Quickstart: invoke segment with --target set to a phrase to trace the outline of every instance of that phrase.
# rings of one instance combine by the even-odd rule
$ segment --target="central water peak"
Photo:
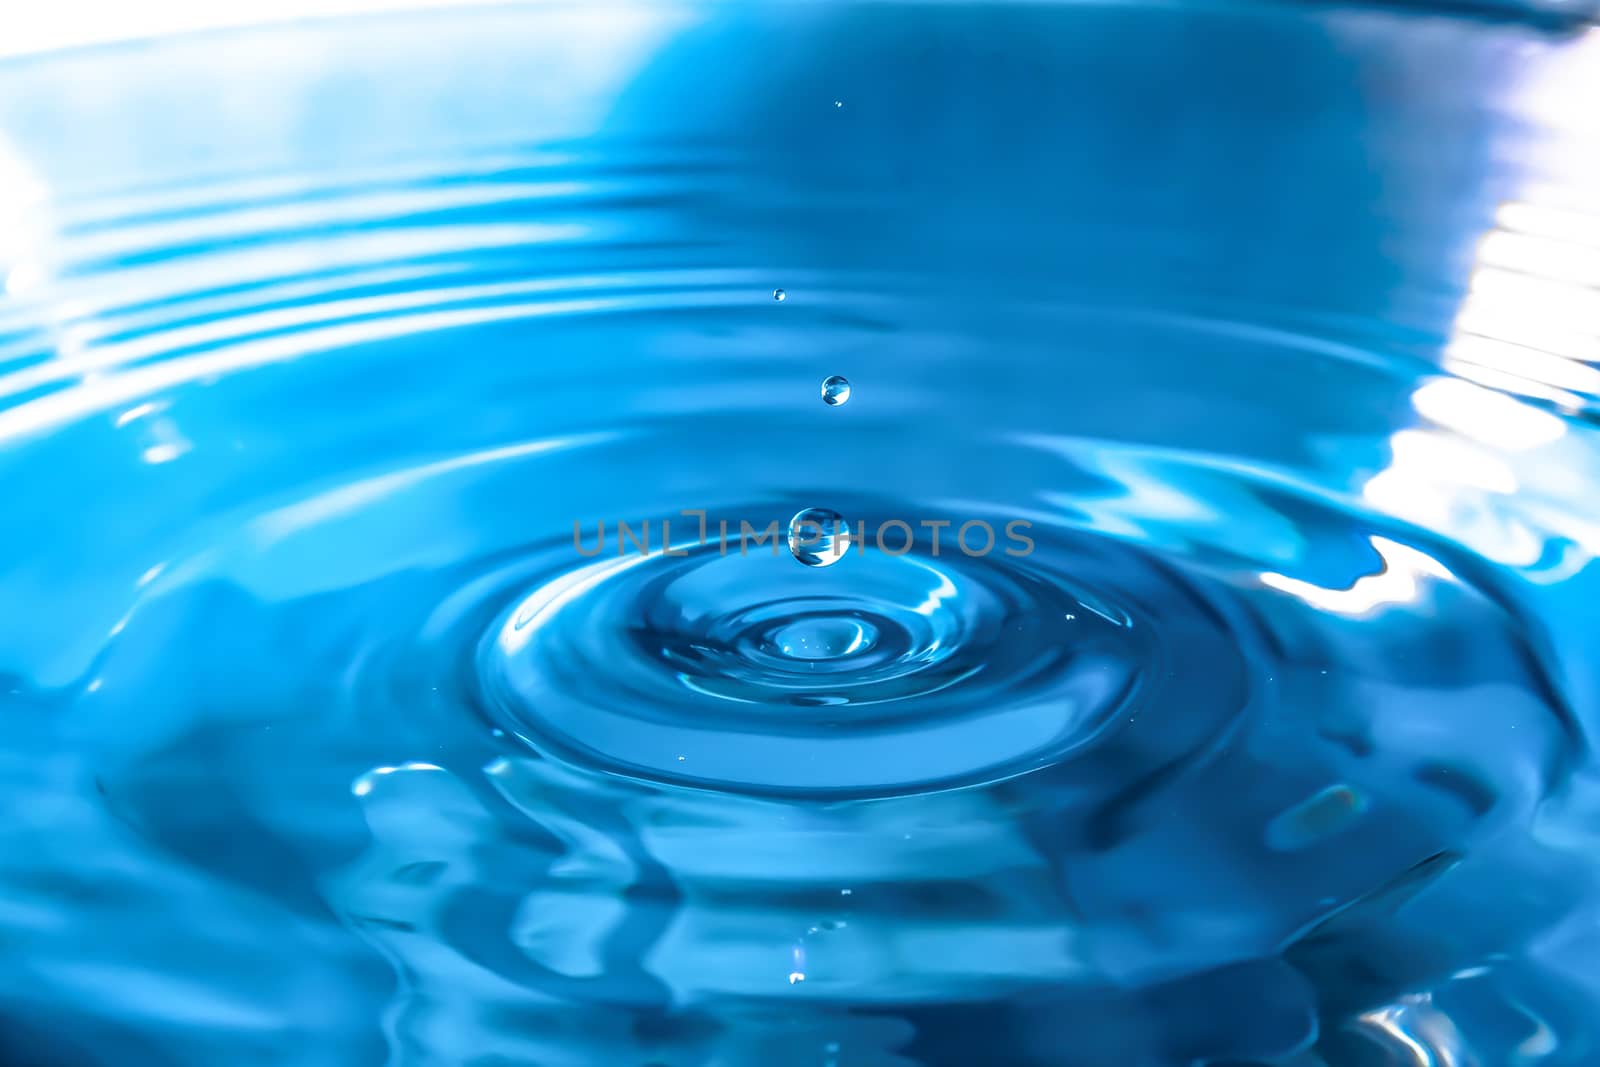
[[[770,641],[779,654],[792,659],[810,661],[841,659],[872,650],[878,639],[878,629],[866,620],[843,617],[816,617],[797,620],[780,626],[771,634]]]

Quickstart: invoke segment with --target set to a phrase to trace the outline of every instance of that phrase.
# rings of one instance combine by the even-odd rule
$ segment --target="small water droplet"
[[[837,100],[833,101],[835,108],[842,108],[843,104],[842,100]]]
[[[787,295],[785,290],[781,288],[773,289],[773,299],[776,301],[781,302],[785,300]]]
[[[821,387],[821,395],[824,402],[830,406],[838,406],[847,402],[851,394],[851,387],[849,382],[845,377],[838,375],[832,375],[824,380]]]
[[[790,550],[795,559],[808,566],[829,566],[839,561],[850,548],[849,526],[838,513],[825,508],[808,508],[797,513],[788,524],[787,539]]]

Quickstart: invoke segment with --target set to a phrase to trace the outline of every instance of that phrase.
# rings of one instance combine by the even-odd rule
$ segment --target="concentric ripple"
[[[862,553],[821,574],[762,548],[739,550],[711,542],[676,558],[636,556],[597,561],[544,579],[506,612],[478,657],[495,712],[535,741],[624,773],[753,792],[887,792],[990,778],[1058,759],[1093,736],[1128,700],[1151,653],[1131,621],[1073,595],[1070,577],[979,559]]]

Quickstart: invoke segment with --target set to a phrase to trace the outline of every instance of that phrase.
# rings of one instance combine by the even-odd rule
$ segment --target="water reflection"
[[[1342,8],[873,4],[506,11],[282,28],[0,69],[0,123],[51,190],[59,227],[26,252],[49,276],[0,306],[6,620],[0,621],[1,919],[19,1005],[74,1035],[71,1057],[118,1065],[318,1063],[912,1067],[1407,1063],[1402,1057],[1588,1067],[1597,1052],[1594,645],[1597,452],[1585,405],[1592,226],[1538,187],[1581,176],[1567,115],[1593,96],[1550,94],[1538,77],[1592,45],[1525,25]],[[593,563],[572,552],[573,522],[706,512],[762,522],[823,501],[852,516],[1027,516],[1039,537],[1027,560],[863,556],[825,569],[706,555]],[[781,649],[818,628],[873,638],[836,662]],[[837,367],[873,387],[831,413],[814,390]]]

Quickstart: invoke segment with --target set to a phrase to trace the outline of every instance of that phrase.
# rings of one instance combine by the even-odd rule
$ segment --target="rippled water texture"
[[[0,761],[0,1060],[13,1066],[813,1067],[1541,1067],[1600,1063],[1600,795],[1594,786],[1600,530],[1600,37],[1580,24],[1325,6],[561,6],[339,21],[64,54],[0,65]],[[843,557],[806,567],[789,550],[788,521],[812,509],[843,518]],[[830,375],[849,379],[848,405],[818,396]]]

